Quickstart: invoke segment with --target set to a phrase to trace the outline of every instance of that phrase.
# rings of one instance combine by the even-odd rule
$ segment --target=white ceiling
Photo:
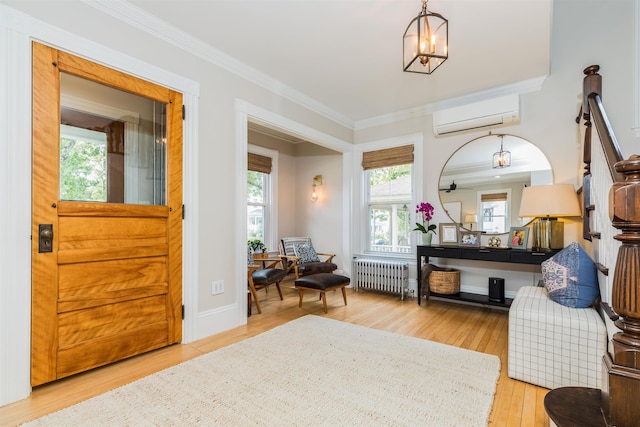
[[[413,110],[453,105],[468,96],[480,99],[501,91],[516,91],[520,83],[548,75],[549,69],[552,0],[432,0],[427,4],[430,11],[439,13],[449,20],[449,59],[430,75],[402,72],[402,36],[408,24],[420,12],[421,0],[127,0],[132,4],[186,33],[265,74],[276,88],[282,85],[322,105],[343,123],[355,126],[360,122]]]

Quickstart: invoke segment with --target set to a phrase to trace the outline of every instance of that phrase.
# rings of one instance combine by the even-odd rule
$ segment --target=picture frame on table
[[[511,227],[509,233],[508,246],[513,249],[526,250],[528,241],[529,233],[529,227]]]
[[[481,232],[477,231],[460,231],[460,238],[459,245],[466,247],[480,247],[480,238]]]
[[[439,226],[439,244],[442,246],[457,246],[459,243],[459,225],[455,223],[440,223]]]

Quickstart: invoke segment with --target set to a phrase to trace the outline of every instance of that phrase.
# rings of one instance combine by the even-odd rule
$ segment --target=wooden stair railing
[[[583,191],[584,197],[584,212],[583,237],[589,241],[594,234],[590,229],[589,213],[593,211],[590,199],[591,127],[593,121],[598,133],[613,182],[609,197],[609,214],[613,227],[621,231],[614,238],[621,242],[613,275],[611,301],[613,312],[608,314],[622,332],[615,333],[612,339],[613,355],[608,353],[604,357],[603,364],[607,374],[602,388],[601,407],[607,425],[620,427],[637,426],[640,419],[640,253],[640,156],[632,155],[629,159],[624,160],[601,100],[602,79],[598,73],[599,65],[593,65],[584,70],[582,115],[586,126],[584,149],[584,159],[585,166]]]

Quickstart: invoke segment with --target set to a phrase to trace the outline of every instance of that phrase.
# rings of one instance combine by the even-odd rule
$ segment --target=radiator
[[[354,288],[357,293],[361,289],[371,290],[388,293],[399,294],[403,300],[405,295],[408,291],[408,263],[404,262],[355,257],[353,260],[353,274]]]

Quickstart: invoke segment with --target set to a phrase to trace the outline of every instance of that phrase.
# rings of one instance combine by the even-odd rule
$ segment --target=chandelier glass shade
[[[448,57],[448,20],[438,13],[434,13],[427,10],[427,0],[423,0],[421,11],[418,16],[411,21],[406,30],[403,37],[403,71],[417,73],[430,74],[444,62]]]
[[[492,168],[505,168],[511,166],[511,152],[503,150],[503,135],[500,135],[501,141],[500,151],[493,153]]]

